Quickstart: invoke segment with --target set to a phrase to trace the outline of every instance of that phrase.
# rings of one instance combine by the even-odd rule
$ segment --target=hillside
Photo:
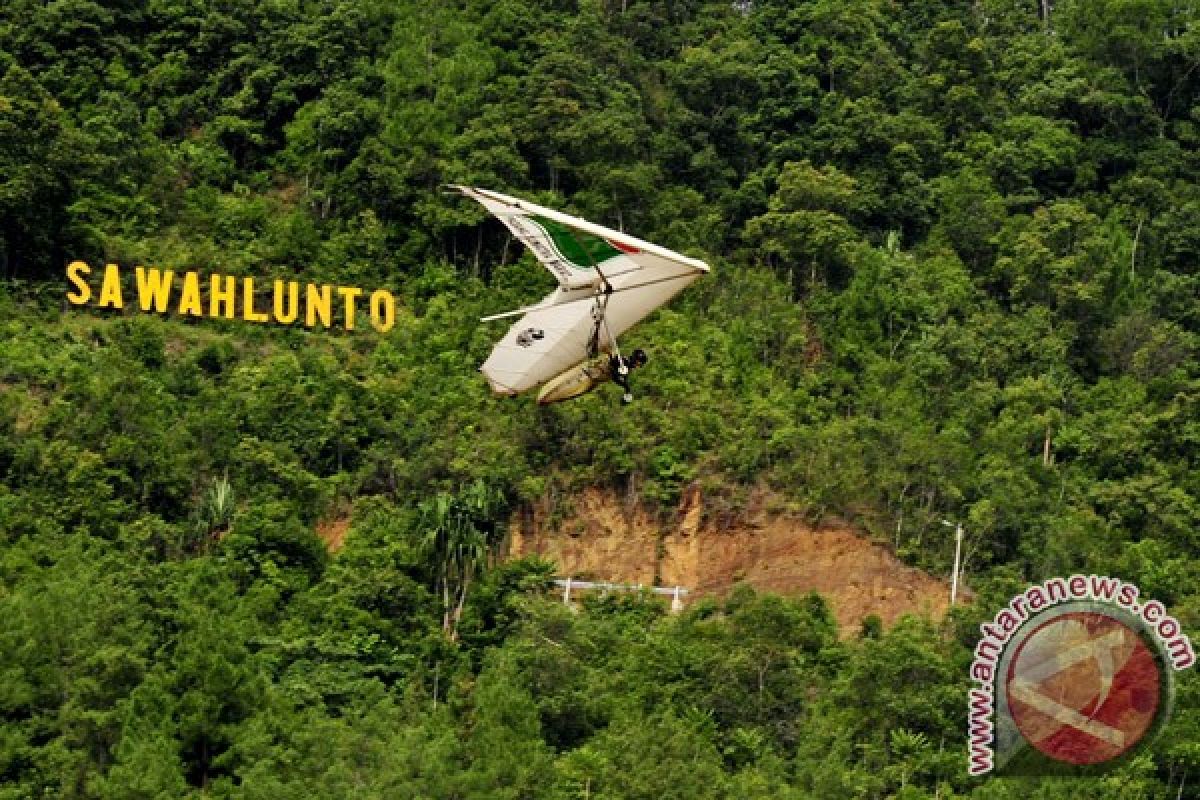
[[[725,597],[738,584],[795,598],[816,591],[828,600],[842,636],[858,636],[865,616],[877,615],[888,628],[908,613],[941,619],[949,605],[949,584],[906,566],[885,549],[844,524],[811,525],[801,518],[767,510],[768,500],[761,496],[737,519],[703,520],[703,495],[696,487],[685,493],[679,508],[663,524],[638,504],[631,507],[610,492],[588,491],[567,501],[571,510],[565,514],[541,511],[516,517],[506,548],[509,557],[538,556],[553,562],[560,576],[647,586],[683,587],[688,590],[687,604],[705,596]],[[962,600],[970,600],[970,591],[963,589]]]
[[[1167,0],[202,0],[4,0],[0,27],[0,800],[323,797],[482,800],[757,800],[1083,797],[1112,800],[1200,797],[1200,681],[1181,672],[1170,722],[1148,748],[1101,776],[974,779],[965,772],[970,661],[984,622],[1028,584],[1076,572],[1118,576],[1160,602],[1185,633],[1200,627],[1200,5]],[[713,270],[621,339],[650,355],[626,407],[610,386],[556,407],[492,395],[478,371],[507,324],[480,318],[537,301],[555,281],[482,207],[441,191],[446,183],[493,188],[703,259]],[[551,590],[560,571],[694,585],[700,596],[677,616],[643,596],[584,596],[568,611]],[[943,521],[963,525],[972,603],[940,614],[952,552]],[[137,289],[151,268],[179,277],[179,302],[160,303]],[[305,314],[274,313],[289,287],[304,288]],[[353,331],[340,299],[361,299]]]

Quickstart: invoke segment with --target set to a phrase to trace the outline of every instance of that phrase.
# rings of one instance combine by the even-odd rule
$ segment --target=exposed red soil
[[[335,553],[342,548],[351,520],[349,516],[343,516],[318,522],[315,529],[317,536],[322,539],[330,552]]]
[[[575,507],[561,519],[552,522],[546,512],[537,510],[519,517],[511,528],[508,552],[511,556],[537,554],[557,563],[563,576],[625,583],[684,587],[692,591],[688,599],[724,594],[741,582],[758,589],[793,596],[815,591],[827,597],[844,636],[857,635],[864,617],[876,613],[889,626],[904,614],[915,613],[941,618],[948,606],[949,583],[901,563],[888,549],[869,540],[844,523],[815,527],[794,516],[757,510],[732,521],[704,522],[702,495],[694,488],[685,494],[675,522],[664,525],[637,506],[630,508],[612,493],[590,490],[575,498]]]

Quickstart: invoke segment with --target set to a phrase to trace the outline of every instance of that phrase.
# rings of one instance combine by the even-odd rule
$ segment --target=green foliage
[[[423,533],[422,549],[427,559],[435,566],[436,576],[434,591],[443,598],[443,630],[452,640],[457,638],[457,628],[467,601],[468,590],[478,571],[493,556],[498,543],[494,520],[502,515],[502,495],[478,479],[455,495],[440,493],[420,503],[418,507]]]
[[[1200,525],[1200,302],[1196,9],[1164,0],[944,3],[608,0],[600,3],[159,0],[154,3],[9,0],[0,13],[0,633],[0,797],[1006,797],[1187,795],[1197,774],[1194,678],[1181,682],[1176,723],[1149,753],[1108,778],[1083,785],[967,784],[961,773],[964,664],[979,620],[1027,581],[1078,570],[1121,575],[1168,604],[1189,629],[1200,624],[1196,558]],[[965,522],[966,579],[977,599],[942,631],[915,620],[887,629],[869,617],[857,642],[839,641],[822,601],[735,593],[672,617],[651,597],[592,598],[577,615],[545,597],[554,564],[499,561],[510,515],[595,484],[624,492],[670,520],[694,486],[718,522],[761,487],[810,518],[848,518],[915,565],[946,575],[952,555],[941,519]],[[447,181],[502,188],[707,258],[715,271],[630,335],[651,354],[628,409],[604,391],[555,408],[490,397],[475,371],[499,332],[478,317],[531,302],[550,280],[482,210],[437,191]],[[73,259],[390,288],[400,300],[393,331],[338,334],[64,309],[63,268]],[[343,548],[331,555],[321,537],[350,517]]]

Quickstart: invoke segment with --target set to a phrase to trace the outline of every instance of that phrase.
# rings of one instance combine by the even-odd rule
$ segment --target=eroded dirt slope
[[[538,554],[559,564],[561,575],[605,581],[687,587],[692,597],[724,594],[739,582],[784,595],[799,595],[815,590],[828,598],[844,635],[857,635],[864,617],[874,612],[889,626],[904,613],[926,613],[940,619],[948,606],[949,584],[903,564],[885,548],[861,536],[849,527],[834,525],[815,528],[791,516],[754,511],[730,523],[704,524],[702,496],[695,489],[686,493],[675,521],[665,526],[636,506],[631,508],[612,493],[588,491],[574,500],[572,509],[555,521],[543,509],[524,515],[513,524],[508,550],[512,556]]]

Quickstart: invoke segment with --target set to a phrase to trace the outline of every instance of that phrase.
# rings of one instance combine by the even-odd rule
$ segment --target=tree
[[[824,283],[842,284],[848,276],[852,246],[860,239],[847,217],[860,208],[854,179],[829,165],[819,169],[806,161],[786,164],[779,177],[777,190],[770,200],[768,213],[747,222],[746,235],[750,241],[760,244],[769,259],[774,256],[776,269],[786,267],[794,287],[804,285],[812,289]]]
[[[442,597],[443,611],[442,629],[453,642],[457,637],[457,628],[463,612],[471,582],[481,568],[485,567],[497,543],[495,519],[504,508],[502,495],[478,479],[455,494],[442,492],[418,505],[424,532],[423,545],[435,572],[435,591]]]
[[[0,251],[0,272],[6,279],[40,277],[64,262],[70,248],[81,244],[73,228],[70,206],[77,197],[73,178],[88,169],[88,152],[84,141],[74,129],[62,108],[28,71],[15,65],[8,68],[0,79]],[[81,247],[74,255],[85,255]]]

